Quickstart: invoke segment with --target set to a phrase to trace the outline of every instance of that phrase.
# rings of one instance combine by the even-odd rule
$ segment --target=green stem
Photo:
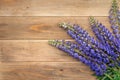
[[[104,75],[107,76],[110,80],[114,80],[110,75],[106,74]]]

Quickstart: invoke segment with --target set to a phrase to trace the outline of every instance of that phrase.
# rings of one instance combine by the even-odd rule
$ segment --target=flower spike
[[[59,27],[64,29],[67,33],[69,35],[73,38],[76,42],[61,40],[50,40],[48,43],[53,46],[65,52],[69,55],[85,64],[90,67],[91,70],[94,71],[95,75],[96,76],[98,80],[120,80],[120,13],[118,5],[116,0],[113,0],[111,8],[109,12],[109,21],[111,25],[112,30],[113,28],[113,33],[106,28],[103,24],[98,21],[93,17],[89,17],[89,21],[90,23],[91,29],[94,33],[97,39],[96,39],[92,36],[89,35],[89,33],[77,24],[66,23],[64,22],[59,24]]]

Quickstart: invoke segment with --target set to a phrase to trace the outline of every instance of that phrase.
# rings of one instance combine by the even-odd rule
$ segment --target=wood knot
[[[49,27],[47,26],[49,25],[41,24],[38,24],[30,26],[30,28],[29,29],[33,31],[39,32],[43,31],[41,32],[46,31],[47,31]]]
[[[60,71],[63,71],[63,69],[60,69]]]

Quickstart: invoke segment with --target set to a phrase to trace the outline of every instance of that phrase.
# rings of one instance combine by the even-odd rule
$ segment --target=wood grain
[[[86,80],[90,79],[91,80],[95,80],[95,77],[92,76],[93,72],[91,72],[91,70],[83,64],[79,62],[11,62],[7,63],[2,63],[2,68],[0,68],[0,72],[2,72],[2,77],[0,77],[1,80]]]
[[[47,1],[49,0],[1,0],[0,3],[0,16],[108,16],[108,11],[111,5],[112,1],[113,0],[61,0],[63,1],[59,0],[53,0]],[[120,1],[120,0],[117,0],[119,1]]]
[[[73,40],[72,38],[68,36],[64,30],[58,27],[58,23],[63,22],[68,22],[73,23],[80,24],[82,28],[88,31],[91,36],[94,36],[89,25],[88,18],[88,16],[96,16],[96,20],[97,19],[101,22],[110,30],[110,25],[107,18],[109,9],[111,5],[112,0],[59,0],[0,0],[0,80],[88,80],[88,79],[92,80],[96,80],[94,76],[92,76],[93,73],[87,66],[80,62],[74,59],[67,54],[49,45],[48,45],[47,41],[50,39],[60,39]]]
[[[3,62],[18,61],[43,61],[47,62],[48,60],[48,62],[52,61],[56,62],[60,62],[63,61],[61,62],[68,61],[66,62],[76,61],[75,59],[71,58],[68,54],[57,49],[49,45],[48,46],[48,41],[46,40],[47,41],[43,40],[1,40],[0,43],[1,47],[0,45],[0,49],[1,55],[0,53],[2,63]]]
[[[8,40],[22,40],[20,39],[25,40],[41,40],[58,39],[71,39],[64,30],[58,27],[58,23],[63,22],[70,22],[74,24],[74,23],[76,24],[80,24],[81,27],[83,27],[83,29],[87,30],[90,34],[91,35],[93,36],[93,34],[89,25],[88,17],[0,17],[0,39],[3,40],[7,39]],[[110,29],[110,25],[107,17],[94,17],[101,22],[109,29]]]
[[[1,63],[0,70],[1,77],[0,78],[2,80],[26,80],[24,79],[31,80],[77,80],[81,79],[82,80],[88,80],[89,78],[92,80],[96,80],[94,79],[96,78],[91,75],[92,73],[88,67],[76,60],[71,57],[65,53],[49,45],[48,44],[48,40],[51,39],[63,39],[72,40],[66,33],[65,31],[61,29],[57,26],[59,22],[70,22],[74,23],[79,24],[91,34],[91,36],[94,36],[89,26],[88,17],[0,17],[0,59]],[[108,19],[107,17],[96,17],[98,20],[104,24],[110,29]]]

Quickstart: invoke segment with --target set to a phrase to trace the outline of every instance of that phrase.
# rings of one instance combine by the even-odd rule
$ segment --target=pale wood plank
[[[2,63],[2,67],[0,68],[0,72],[2,75],[2,77],[0,77],[1,80],[88,80],[88,79],[92,80],[96,80],[94,76],[92,76],[93,72],[86,66],[83,64],[79,62],[10,62],[8,63]]]
[[[80,24],[81,26],[82,27],[88,31],[91,35],[93,35],[91,29],[89,25],[88,17],[0,17],[0,38],[1,40],[8,39],[33,39],[31,40],[36,39],[46,40],[51,39],[71,39],[66,33],[64,30],[58,27],[58,23],[63,22],[69,22],[77,24]],[[94,17],[97,19],[101,22],[106,25],[106,27],[110,29],[110,26],[109,21],[107,17]]]
[[[1,60],[3,62],[18,61],[43,61],[47,62],[48,60],[48,62],[52,61],[61,62],[67,61],[68,62],[75,61],[73,62],[77,61],[71,57],[66,53],[61,51],[56,48],[52,47],[53,46],[48,45],[48,41],[46,40],[47,41],[43,40],[1,40],[0,43],[0,50],[1,54],[0,52]]]
[[[61,0],[63,1],[59,0],[49,0],[51,1],[45,0],[1,0],[0,3],[0,16],[92,16],[90,15],[99,16],[108,16],[108,12],[110,8],[112,1],[113,0]],[[119,1],[120,3],[120,0],[118,0]]]

